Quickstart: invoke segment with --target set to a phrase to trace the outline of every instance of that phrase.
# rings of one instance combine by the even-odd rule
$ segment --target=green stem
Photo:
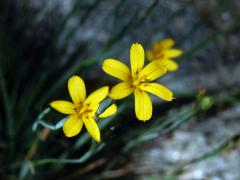
[[[240,133],[238,133],[236,134],[227,140],[218,147],[207,153],[203,155],[198,158],[192,160],[181,165],[181,167],[179,167],[173,170],[170,174],[173,175],[178,175],[183,173],[186,168],[193,164],[198,163],[202,161],[213,157],[221,153],[223,153],[230,150],[234,149],[239,146],[240,142]]]
[[[239,27],[240,27],[240,23],[239,19],[235,19],[235,20],[232,24],[227,27],[212,34],[208,36],[204,39],[201,41],[191,49],[187,51],[184,55],[176,60],[178,62],[182,62],[180,61],[185,60],[187,59],[192,55],[204,47],[205,47],[210,43],[216,41],[218,38],[231,32],[235,29]]]
[[[80,157],[82,158],[76,159],[64,159],[52,158],[42,159],[34,161],[33,162],[34,165],[36,166],[48,164],[56,163],[71,164],[82,163],[89,159],[89,158],[97,152],[99,151],[105,146],[104,143],[102,143],[96,144],[93,139],[92,142],[92,143],[88,151],[82,156]]]
[[[9,140],[10,154],[13,153],[14,149],[14,120],[12,114],[12,109],[7,91],[6,85],[1,68],[0,69],[0,85],[2,93],[4,105],[7,119],[6,121],[7,131],[8,136]]]

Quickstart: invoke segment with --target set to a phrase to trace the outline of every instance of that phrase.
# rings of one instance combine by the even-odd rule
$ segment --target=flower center
[[[76,114],[80,117],[78,118],[87,118],[90,114],[91,116],[91,114],[93,110],[91,108],[90,110],[89,104],[81,103],[78,105],[76,105],[75,112],[76,110]]]
[[[143,83],[147,82],[146,77],[144,76],[140,76],[139,73],[135,73],[132,77],[131,82],[132,87],[135,88],[139,88],[137,87]]]
[[[164,56],[164,54],[162,50],[157,50],[159,51],[154,52],[154,59],[157,59],[165,57]]]

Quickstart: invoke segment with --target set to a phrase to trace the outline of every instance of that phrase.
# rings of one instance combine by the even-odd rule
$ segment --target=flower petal
[[[165,65],[166,63],[168,71],[176,71],[178,68],[179,67],[177,63],[174,61],[170,59],[165,59],[164,62]]]
[[[97,104],[92,106],[90,106],[89,109],[90,110],[92,111],[88,113],[93,117],[94,117],[100,105],[101,104]]]
[[[67,119],[67,120],[64,124],[63,129],[63,133],[64,131],[65,136],[70,137],[72,137],[78,134],[79,134],[79,133],[81,130],[83,125],[83,121],[80,119],[79,119],[77,115],[72,115],[72,117],[71,115],[69,119]]]
[[[152,103],[150,98],[148,94],[144,91],[142,91],[137,89],[134,91],[135,99],[135,113],[138,119],[141,120],[145,121],[150,119],[152,115]]]
[[[79,76],[74,76],[70,78],[69,77],[68,84],[68,89],[71,97],[74,103],[75,104],[79,104],[79,103],[84,101],[86,96],[86,90],[84,82]]]
[[[96,90],[88,96],[84,103],[91,105],[89,106],[94,106],[98,104],[104,99],[105,99],[108,94],[109,91],[109,87],[107,86],[105,86]]]
[[[113,99],[121,99],[129,95],[133,92],[133,88],[127,83],[125,82],[121,82],[123,83],[120,83],[114,86],[110,91],[109,96]]]
[[[50,106],[56,110],[64,114],[73,114],[77,113],[75,111],[75,105],[72,103],[67,101],[57,100],[59,101],[54,101],[50,103]]]
[[[170,38],[165,38],[167,39],[164,39],[160,41],[153,44],[153,50],[155,51],[161,49],[167,49],[172,47],[173,45],[174,47],[175,41],[174,40]]]
[[[153,52],[149,50],[146,52],[146,58],[150,61],[154,60]]]
[[[174,58],[179,56],[182,55],[182,51],[178,49],[167,49],[169,50],[165,50],[164,53],[164,57],[167,58]]]
[[[141,83],[140,89],[151,93],[167,101],[172,101],[173,97],[173,93],[167,88],[162,85],[161,85],[157,83],[143,83],[142,85]]]
[[[104,61],[102,67],[105,73],[106,73],[112,76],[124,81],[128,81],[130,77],[130,71],[129,69],[125,64],[120,61],[112,59],[108,59]]]
[[[88,132],[92,137],[94,139],[98,142],[100,141],[100,131],[98,126],[96,122],[93,118],[89,117],[88,118],[84,118],[83,121],[86,128]]]
[[[151,81],[156,79],[158,78],[167,72],[167,68],[165,64],[160,62],[161,61],[153,61],[151,62],[144,68],[140,74],[140,76],[144,76],[147,79]]]
[[[132,75],[133,75],[140,72],[142,69],[143,68],[145,55],[144,54],[144,50],[141,44],[135,43],[133,44],[132,45],[130,51],[130,59]]]
[[[99,115],[99,118],[104,118],[112,115],[116,113],[117,109],[117,108],[116,104],[112,104],[111,106],[106,109],[103,113]]]

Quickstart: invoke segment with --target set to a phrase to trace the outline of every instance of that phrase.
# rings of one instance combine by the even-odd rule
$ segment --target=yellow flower
[[[98,142],[100,141],[100,131],[98,126],[94,118],[99,106],[101,101],[107,97],[109,91],[109,87],[105,86],[97,90],[92,93],[86,98],[86,90],[84,82],[79,76],[74,76],[68,79],[68,88],[71,98],[73,102],[71,102],[60,100],[51,102],[51,107],[60,112],[64,114],[70,115],[64,124],[63,128],[64,134],[68,137],[72,137],[76,135],[81,131],[83,124],[84,124],[89,134]],[[115,113],[117,108],[115,104],[113,104],[102,113],[98,118],[103,118],[111,115]]]
[[[167,67],[168,71],[176,71],[178,68],[178,64],[170,58],[180,57],[178,56],[182,55],[182,51],[179,49],[171,48],[173,47],[175,43],[173,39],[169,38],[165,39],[164,39],[158,42],[153,43],[152,50],[148,50],[146,54],[147,59],[150,61],[156,60],[160,61],[166,65],[167,65]]]
[[[131,46],[130,54],[130,58],[131,70],[123,63],[117,60],[111,59],[106,59],[103,63],[103,69],[106,73],[123,81],[112,88],[110,92],[110,97],[113,99],[121,99],[129,95],[134,91],[135,101],[135,113],[138,119],[145,121],[150,119],[152,115],[152,103],[150,97],[147,92],[149,92],[167,101],[171,101],[173,99],[173,95],[171,91],[165,87],[157,83],[152,83],[150,82],[158,78],[167,72],[166,67],[160,63],[156,61],[151,62],[143,69],[144,63],[144,52],[143,48],[140,44],[136,43]]]

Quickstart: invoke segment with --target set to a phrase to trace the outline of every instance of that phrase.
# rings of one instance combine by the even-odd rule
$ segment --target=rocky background
[[[73,1],[46,0],[40,1],[28,0],[27,7],[28,13],[20,5],[17,9],[15,20],[19,22],[20,18],[27,18],[30,13],[34,15],[30,26],[25,30],[27,39],[36,41],[34,45],[35,49],[48,49],[47,42],[52,38],[56,38],[54,47],[54,51],[61,52],[58,58],[58,65],[60,70],[70,62],[74,63],[82,60],[90,61],[89,56],[96,54],[98,61],[96,65],[98,70],[87,72],[87,80],[99,79],[99,74],[104,75],[101,69],[102,60],[108,56],[128,62],[129,58],[129,48],[132,42],[141,42],[147,50],[153,42],[167,37],[171,37],[176,40],[176,47],[184,51],[184,55],[176,60],[180,65],[179,70],[163,77],[159,81],[174,91],[176,95],[176,100],[172,108],[168,103],[167,108],[162,108],[163,104],[157,111],[157,105],[154,109],[164,116],[175,116],[179,113],[187,111],[196,103],[196,97],[201,91],[210,98],[210,106],[203,112],[191,114],[185,122],[166,132],[156,130],[149,139],[138,144],[126,154],[122,153],[121,158],[113,167],[103,171],[96,169],[84,171],[82,167],[79,173],[74,173],[69,176],[64,176],[63,179],[77,178],[84,174],[88,178],[100,177],[105,178],[111,178],[162,179],[198,180],[202,179],[219,180],[240,180],[240,105],[239,101],[240,87],[240,0],[126,0],[105,0]],[[114,84],[114,80],[110,78],[102,81]],[[50,59],[41,67],[44,69]],[[76,172],[79,167],[74,167]],[[51,52],[51,45],[48,46]]]

